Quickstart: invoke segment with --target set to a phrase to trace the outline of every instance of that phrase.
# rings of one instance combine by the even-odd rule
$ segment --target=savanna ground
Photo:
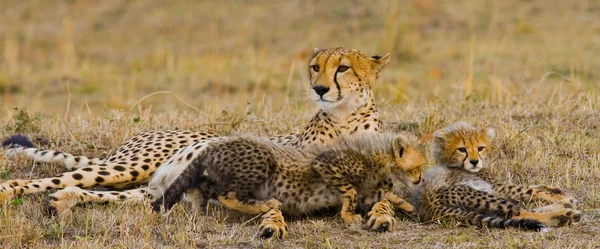
[[[545,234],[515,230],[489,230],[434,223],[420,224],[402,216],[395,232],[379,234],[343,225],[339,217],[299,219],[289,222],[290,237],[284,241],[258,241],[254,234],[258,219],[215,208],[206,216],[195,215],[179,204],[169,216],[150,213],[148,206],[108,204],[76,208],[70,217],[51,217],[44,215],[45,194],[26,196],[0,205],[0,248],[34,247],[81,248],[119,247],[134,248],[157,247],[226,247],[445,248],[449,247],[548,248],[598,248],[600,231],[600,94],[600,1],[440,1],[426,0],[404,1],[250,1],[157,2],[141,1],[0,1],[0,97],[0,138],[19,132],[33,136],[41,147],[91,156],[105,156],[136,132],[159,129],[209,130],[223,134],[249,132],[265,136],[299,131],[315,112],[315,106],[308,100],[307,61],[313,47],[345,46],[360,49],[369,55],[390,52],[393,58],[373,89],[388,129],[408,130],[420,135],[459,120],[496,128],[498,135],[490,169],[502,180],[521,185],[544,184],[558,186],[580,199],[584,216],[580,224],[554,229]],[[49,177],[65,170],[60,165],[38,164],[22,158],[14,161],[0,160],[1,179]]]

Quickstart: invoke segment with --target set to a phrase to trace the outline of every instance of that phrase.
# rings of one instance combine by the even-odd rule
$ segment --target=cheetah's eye
[[[485,146],[479,146],[478,149],[479,152],[483,151],[485,148]]]
[[[319,65],[314,65],[310,67],[312,68],[311,69],[315,72],[319,72],[320,68]]]
[[[337,72],[344,72],[348,70],[350,68],[347,66],[339,66],[337,70]]]
[[[457,148],[458,151],[462,153],[466,153],[467,152],[466,148],[462,147]]]

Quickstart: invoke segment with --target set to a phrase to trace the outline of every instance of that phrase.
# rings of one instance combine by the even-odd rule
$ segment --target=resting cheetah
[[[422,180],[422,167],[425,161],[416,138],[411,135],[385,134],[355,136],[351,138],[340,138],[337,144],[299,149],[256,138],[224,137],[207,145],[186,169],[173,182],[169,184],[161,197],[152,203],[153,209],[158,212],[162,207],[169,209],[179,200],[184,192],[193,189],[198,189],[195,202],[204,203],[209,199],[218,199],[221,204],[229,208],[248,214],[267,214],[260,228],[261,237],[285,237],[287,230],[281,211],[289,215],[305,214],[329,207],[342,205],[341,216],[345,224],[360,223],[362,219],[356,210],[367,210],[376,202],[383,200],[407,212],[413,212],[413,207],[392,192],[394,178],[408,186],[419,185]],[[375,230],[388,229],[390,223],[381,222],[370,228]],[[388,219],[394,220],[392,212]],[[157,178],[168,177],[156,174]],[[384,218],[376,215],[373,219]]]
[[[485,162],[486,156],[490,148],[490,140],[494,135],[494,129],[476,128],[464,122],[460,122],[433,133],[434,145],[434,154],[437,165],[426,171],[425,176],[426,182],[416,189],[413,196],[413,203],[420,217],[426,220],[438,219],[446,217],[474,225],[503,228],[510,227],[517,227],[529,230],[547,230],[546,226],[562,225],[573,220],[578,221],[582,215],[579,211],[571,209],[575,203],[575,199],[562,194],[560,189],[542,186],[534,187],[523,187],[497,182],[480,170],[486,166]],[[537,200],[535,199],[556,203],[540,210],[546,212],[532,212],[520,209],[518,201]]]
[[[123,192],[88,191],[81,189],[96,186],[108,186],[119,189],[128,188],[148,182],[156,169],[165,167],[181,171],[193,158],[195,144],[218,136],[208,132],[182,131],[151,131],[138,134],[121,145],[113,155],[105,159],[76,156],[62,152],[37,149],[18,137],[6,140],[3,145],[8,148],[6,155],[21,153],[37,161],[61,163],[73,171],[64,173],[55,177],[33,180],[8,180],[0,186],[0,200],[12,198],[16,195],[30,194],[53,189],[62,189],[50,196],[49,210],[63,213],[79,202],[106,201],[135,198],[144,198],[147,190],[141,189]],[[389,61],[389,55],[368,57],[357,50],[340,47],[325,50],[315,49],[309,65],[311,96],[320,109],[300,134],[292,134],[272,137],[271,140],[281,144],[301,147],[310,144],[326,144],[336,140],[338,136],[382,132],[382,125],[374,101],[371,87],[380,72]]]

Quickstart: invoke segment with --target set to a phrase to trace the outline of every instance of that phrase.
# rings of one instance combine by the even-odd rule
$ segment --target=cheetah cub
[[[346,224],[362,222],[362,218],[356,211],[366,210],[378,202],[377,208],[398,208],[409,213],[413,212],[413,206],[393,193],[393,179],[397,180],[410,187],[422,183],[422,167],[425,161],[416,137],[409,134],[386,134],[361,135],[341,138],[339,142],[333,145],[317,145],[303,149],[275,144],[269,141],[253,137],[229,137],[210,143],[188,168],[166,187],[162,196],[152,203],[154,211],[171,208],[185,192],[195,192],[195,200],[205,202],[209,199],[215,199],[228,208],[249,214],[264,214],[264,219],[259,229],[259,233],[262,238],[278,237],[282,238],[287,235],[287,229],[281,211],[288,215],[297,215],[308,214],[324,208],[341,206],[341,217]],[[369,222],[371,230],[388,230],[394,221],[390,210],[372,210]]]
[[[560,189],[542,186],[532,187],[521,187],[495,181],[481,170],[487,166],[486,156],[490,148],[490,141],[494,135],[494,129],[476,128],[464,122],[459,122],[433,133],[434,155],[437,165],[427,170],[424,175],[427,181],[419,186],[413,196],[413,203],[421,219],[432,220],[446,217],[457,221],[479,226],[484,226],[501,228],[514,227],[530,230],[545,231],[547,226],[557,226],[581,219],[581,213],[573,209],[576,202],[574,198],[563,195]],[[529,201],[540,200],[556,204],[545,207],[535,212],[525,211],[519,207],[519,201]]]

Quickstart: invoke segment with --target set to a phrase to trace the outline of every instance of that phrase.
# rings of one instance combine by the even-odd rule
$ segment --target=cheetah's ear
[[[495,137],[496,133],[495,129],[491,128],[487,128],[485,131],[488,137],[488,139],[493,139]]]
[[[315,56],[322,51],[320,48],[315,48],[314,47],[312,56],[314,57]]]
[[[369,59],[371,62],[371,67],[378,73],[389,63],[390,59],[390,54],[388,53],[385,54],[380,56],[381,55],[376,55],[369,58]]]
[[[392,147],[394,154],[397,154],[400,159],[403,155],[407,146],[409,145],[408,141],[406,137],[402,135],[395,136],[392,142]]]
[[[446,143],[446,137],[447,133],[446,132],[444,129],[439,129],[441,130],[437,130],[433,133],[433,137],[434,143],[438,145],[442,145]]]

